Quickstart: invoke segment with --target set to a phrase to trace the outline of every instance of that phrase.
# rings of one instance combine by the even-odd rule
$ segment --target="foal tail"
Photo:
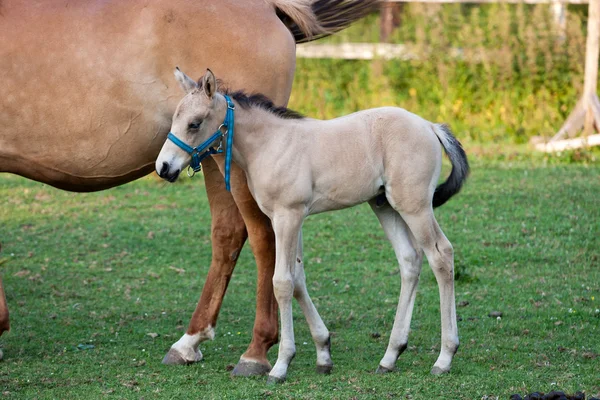
[[[334,33],[345,28],[355,21],[364,17],[376,9],[381,0],[265,0],[275,8],[278,16],[291,32],[296,42],[301,43],[311,41]]]
[[[460,143],[453,134],[448,126],[444,124],[434,124],[434,131],[451,162],[452,166],[451,172],[447,180],[436,188],[434,194],[432,202],[434,208],[442,205],[452,197],[459,192],[464,182],[469,174],[469,166],[467,157]]]

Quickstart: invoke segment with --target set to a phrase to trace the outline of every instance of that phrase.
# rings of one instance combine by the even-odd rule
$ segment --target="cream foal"
[[[273,283],[281,320],[281,338],[277,362],[269,374],[269,382],[282,382],[295,352],[291,297],[297,299],[307,320],[317,351],[317,370],[326,373],[332,369],[329,333],[307,292],[302,254],[302,223],[308,215],[350,207],[368,201],[394,248],[401,270],[401,286],[399,302],[387,350],[379,365],[378,372],[387,372],[393,369],[398,357],[406,347],[417,286],[424,252],[439,284],[442,329],[441,352],[432,369],[433,374],[448,372],[459,344],[455,305],[452,246],[441,230],[433,214],[433,208],[442,204],[459,191],[469,172],[466,156],[460,144],[445,126],[431,123],[403,109],[389,107],[372,109],[327,121],[305,118],[290,110],[276,107],[262,95],[249,96],[239,92],[231,94],[235,108],[235,130],[233,138],[225,132],[223,147],[228,140],[233,139],[231,154],[233,161],[246,172],[249,187],[260,208],[271,220],[276,238],[276,263]],[[217,81],[209,70],[198,84],[177,69],[176,78],[187,94],[179,104],[173,119],[171,131],[178,140],[190,146],[196,146],[211,137],[226,118],[228,104],[225,96],[217,91]],[[190,163],[190,156],[172,141],[164,144],[156,162],[157,173],[166,180],[175,181],[182,169]],[[442,161],[442,146],[450,158],[452,171],[447,181],[436,188]]]

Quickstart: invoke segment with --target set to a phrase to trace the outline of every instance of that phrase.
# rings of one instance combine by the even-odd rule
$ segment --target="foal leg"
[[[400,212],[418,243],[423,249],[437,280],[440,296],[441,324],[442,329],[441,348],[440,354],[432,369],[431,373],[436,375],[449,372],[451,365],[452,359],[458,348],[459,343],[456,314],[454,281],[453,247],[441,230],[434,216],[431,205],[418,212],[406,213]]]
[[[295,354],[295,345],[292,312],[292,297],[295,291],[294,284],[297,244],[304,214],[300,211],[287,210],[283,212],[275,213],[272,219],[273,228],[275,232],[276,252],[275,272],[273,278],[273,286],[280,312],[281,328],[281,334],[278,357],[276,363],[270,372],[267,383],[279,383],[285,380],[288,368]]]
[[[387,202],[383,205],[378,207],[374,199],[368,203],[378,218],[387,237],[392,245],[400,266],[401,282],[400,296],[387,350],[377,369],[378,374],[392,371],[400,354],[407,348],[408,337],[417,287],[421,271],[423,254],[422,250],[416,246],[416,242],[406,224],[398,213]]]
[[[306,280],[302,258],[303,258],[303,247],[302,232],[300,231],[298,240],[297,253],[295,266],[294,289],[294,296],[299,303],[307,321],[314,342],[316,346],[317,358],[317,365],[316,369],[318,373],[329,374],[334,366],[331,359],[330,350],[331,344],[329,332],[322,320],[308,293],[306,285]]]

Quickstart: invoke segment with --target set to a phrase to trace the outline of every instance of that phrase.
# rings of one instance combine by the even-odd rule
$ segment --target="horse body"
[[[455,308],[452,246],[441,230],[434,217],[432,204],[441,205],[460,190],[469,170],[465,152],[446,126],[429,122],[405,110],[387,107],[359,112],[342,118],[326,121],[305,119],[264,102],[257,102],[241,93],[233,93],[236,112],[234,136],[227,132],[226,141],[233,140],[231,158],[246,172],[250,189],[259,206],[272,222],[276,240],[276,264],[273,283],[281,318],[281,340],[277,362],[269,374],[270,381],[279,382],[285,379],[288,367],[295,353],[291,298],[297,298],[308,322],[317,350],[317,370],[327,373],[332,368],[329,333],[307,293],[302,256],[302,224],[305,217],[311,214],[347,207],[368,201],[392,244],[400,265],[402,284],[396,316],[387,351],[380,362],[379,373],[392,370],[400,354],[406,347],[423,252],[427,257],[439,284],[442,327],[442,344],[440,354],[431,372],[435,374],[448,372],[459,343]],[[179,70],[175,75],[188,93],[178,106],[171,129],[176,137],[192,147],[204,141],[216,140],[210,136],[223,120],[227,109],[226,97],[216,91],[216,80],[209,70],[200,84],[192,84]],[[161,177],[173,182],[191,158],[174,142],[166,141],[155,164]],[[447,181],[436,188],[441,168],[441,148],[445,149],[452,163],[452,171]]]
[[[0,37],[3,44],[0,53],[0,172],[10,172],[72,191],[93,191],[125,183],[149,173],[170,125],[177,97],[169,77],[174,62],[202,68],[210,64],[233,87],[249,87],[268,81],[266,89],[279,104],[285,104],[291,90],[295,60],[294,41],[288,30],[264,0],[245,1],[223,0],[218,4],[205,0],[183,1],[105,1],[99,2],[54,0],[50,1],[24,1],[4,6]]]
[[[95,191],[126,183],[149,173],[168,131],[178,96],[170,77],[172,66],[178,65],[204,69],[209,65],[233,88],[261,89],[278,104],[285,105],[291,90],[295,65],[295,43],[337,31],[367,13],[376,1],[302,0],[130,0],[16,0],[0,4],[0,172],[10,172],[63,189],[80,192]],[[243,171],[235,167],[231,173],[236,189],[227,193],[222,182],[222,157],[216,156],[203,161],[206,189],[212,213],[212,261],[201,296],[186,333],[171,349],[163,361],[170,364],[190,363],[201,359],[198,342],[211,337],[228,283],[241,248],[249,237],[258,267],[257,312],[252,341],[233,373],[239,374],[263,373],[271,369],[265,353],[278,340],[277,309],[271,282],[274,265],[274,237],[268,218],[260,212],[247,187]],[[0,333],[9,330],[9,314],[0,280]]]

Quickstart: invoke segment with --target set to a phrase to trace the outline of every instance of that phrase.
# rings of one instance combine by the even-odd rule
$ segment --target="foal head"
[[[184,143],[193,148],[210,138],[223,122],[227,107],[225,100],[222,96],[217,94],[217,82],[213,73],[208,69],[205,75],[196,82],[190,78],[176,67],[175,76],[182,89],[187,93],[177,106],[172,122],[171,133]],[[156,160],[155,168],[160,177],[173,183],[178,177],[183,168],[189,165],[192,156],[179,147],[172,140],[166,140]]]

